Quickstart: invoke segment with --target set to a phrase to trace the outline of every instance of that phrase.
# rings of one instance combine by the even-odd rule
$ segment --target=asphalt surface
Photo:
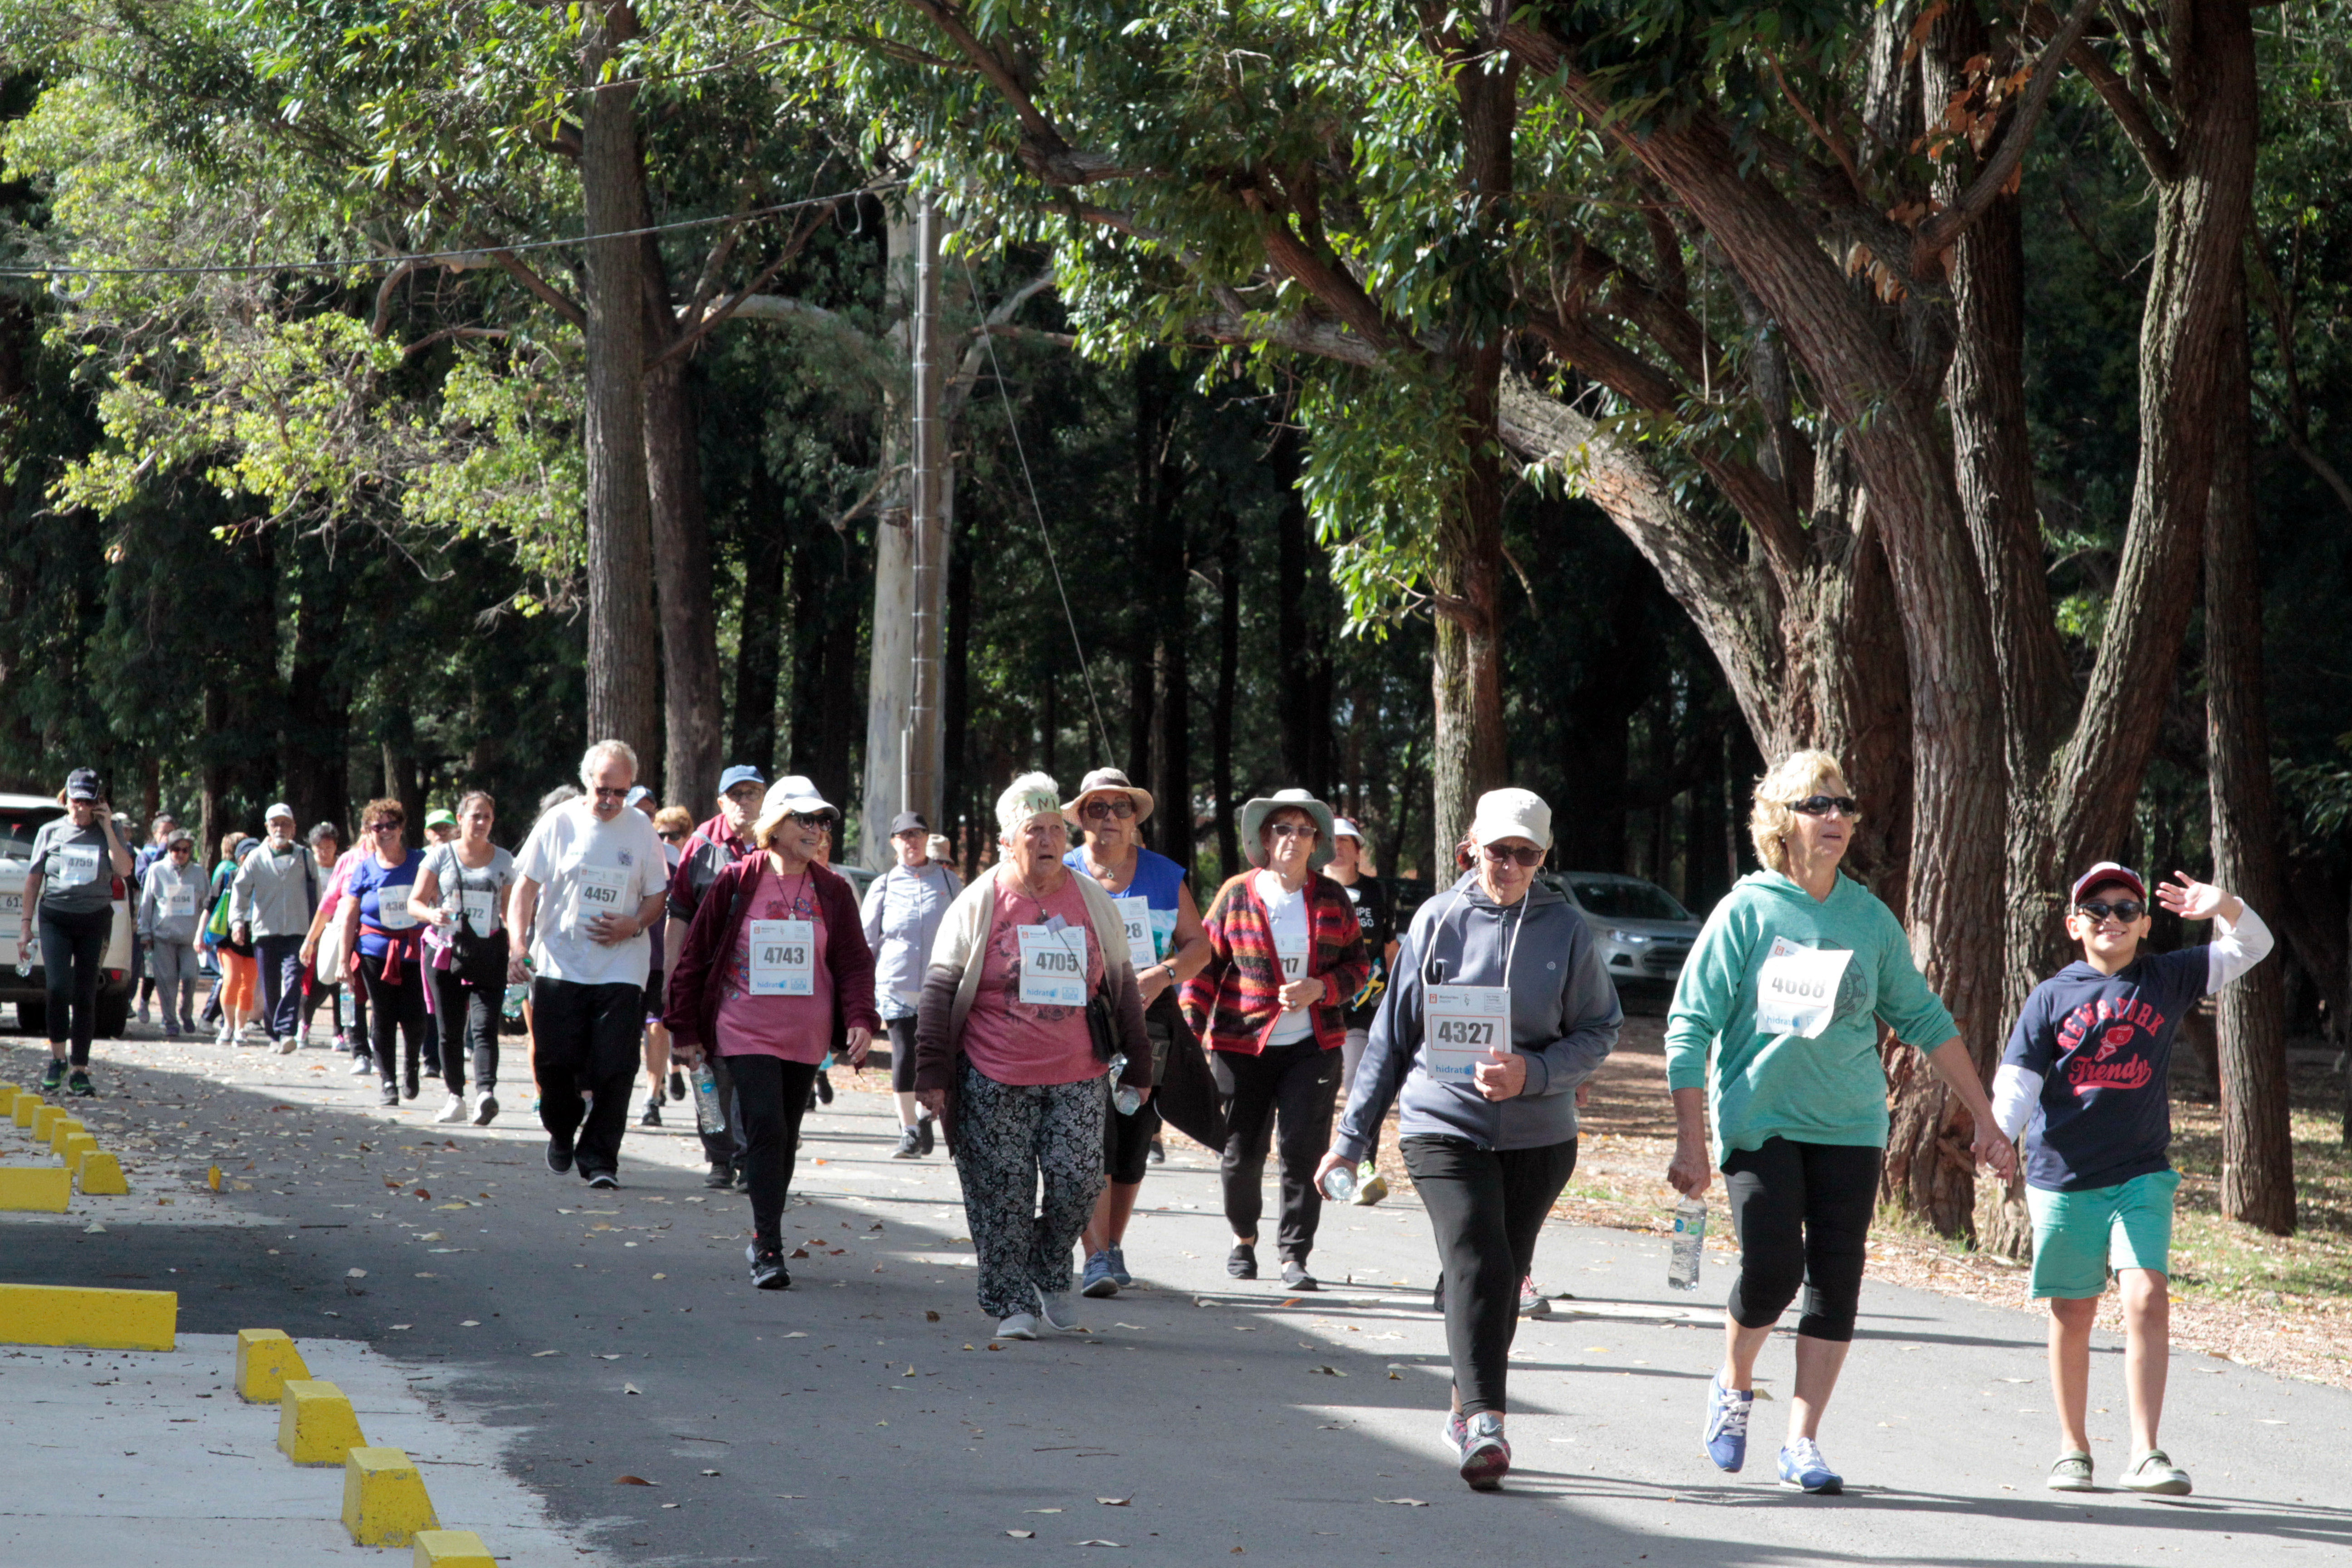
[[[1557,1315],[1523,1323],[1514,1355],[1511,1480],[1501,1495],[1468,1494],[1436,1444],[1446,1384],[1442,1327],[1426,1304],[1434,1251],[1409,1192],[1372,1210],[1327,1207],[1310,1294],[1228,1280],[1213,1171],[1180,1140],[1151,1174],[1126,1249],[1139,1287],[1083,1309],[1089,1332],[1001,1345],[975,1304],[958,1186],[945,1158],[896,1162],[888,1097],[845,1091],[810,1121],[788,1226],[794,1289],[755,1293],[744,1278],[745,1201],[705,1190],[684,1107],[658,1131],[631,1127],[616,1194],[545,1170],[527,1084],[510,1081],[494,1127],[433,1125],[439,1090],[387,1112],[338,1056],[163,1043],[152,1033],[100,1046],[101,1099],[85,1108],[130,1169],[133,1195],[0,1225],[0,1279],[176,1289],[188,1333],[280,1326],[300,1340],[359,1341],[433,1390],[435,1412],[479,1436],[583,1563],[1018,1563],[1089,1545],[1175,1564],[1255,1558],[1304,1566],[1370,1561],[1687,1564],[2237,1562],[2352,1548],[2352,1394],[2192,1355],[2176,1357],[2165,1442],[2200,1487],[2187,1500],[2048,1494],[2041,1479],[2056,1448],[2036,1316],[1869,1283],[1861,1331],[1822,1441],[1850,1484],[1838,1500],[1783,1492],[1771,1471],[1790,1365],[1785,1338],[1764,1355],[1751,1462],[1735,1478],[1706,1465],[1696,1440],[1728,1273],[1717,1254],[1696,1297],[1667,1289],[1661,1238],[1559,1225],[1547,1232],[1536,1270]],[[2094,1365],[2095,1446],[2103,1482],[2126,1460],[2119,1341],[2101,1335]],[[0,1069],[23,1085],[39,1070],[34,1042],[0,1042]]]

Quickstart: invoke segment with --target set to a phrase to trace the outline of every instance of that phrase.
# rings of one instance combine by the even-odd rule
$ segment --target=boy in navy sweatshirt
[[[2120,1483],[2127,1490],[2184,1496],[2191,1482],[2157,1444],[2168,1358],[2168,1252],[2177,1173],[2169,1167],[2168,1063],[2179,1019],[2200,996],[2217,991],[2269,953],[2273,938],[2256,913],[2234,896],[2180,873],[2156,891],[2157,901],[2184,921],[2214,921],[2216,941],[2167,954],[2140,953],[2151,923],[2147,888],[2136,872],[2104,860],[2075,880],[2066,926],[2084,955],[2034,989],[2021,1012],[1996,1076],[1992,1099],[1999,1124],[2025,1149],[2026,1194],[2034,1229],[2032,1294],[2050,1302],[2049,1361],[2064,1448],[2046,1480],[2052,1490],[2094,1489],[2085,1418],[2091,1331],[2111,1267],[2120,1281],[2126,1322],[2126,1364],[2134,1457]]]

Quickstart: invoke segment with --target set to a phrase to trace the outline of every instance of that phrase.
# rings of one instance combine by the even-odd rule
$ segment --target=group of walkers
[[[824,1069],[888,1041],[901,1159],[948,1147],[977,1257],[977,1300],[1006,1341],[1078,1328],[1074,1295],[1109,1296],[1132,1284],[1124,1238],[1164,1121],[1217,1148],[1232,1277],[1257,1279],[1266,1155],[1280,1155],[1275,1252],[1286,1290],[1317,1289],[1309,1267],[1325,1196],[1379,1202],[1378,1145],[1387,1116],[1433,1232],[1453,1384],[1442,1441],[1469,1487],[1493,1490],[1509,1471],[1507,1363],[1543,1223],[1576,1167],[1580,1110],[1623,1018],[1580,912],[1538,873],[1552,847],[1551,807],[1523,788],[1482,795],[1456,861],[1465,868],[1397,933],[1354,825],[1301,789],[1250,800],[1239,823],[1249,862],[1198,907],[1181,867],[1139,842],[1157,802],[1116,769],[1094,771],[1067,800],[1046,773],[1018,776],[995,802],[996,858],[968,887],[916,813],[889,824],[894,862],[860,900],[829,863],[841,814],[806,779],[729,768],[709,820],[651,810],[627,745],[604,741],[582,758],[579,789],[548,796],[519,854],[496,846],[490,797],[467,794],[425,850],[411,847],[398,801],[370,802],[353,853],[326,826],[297,845],[291,811],[270,807],[266,839],[229,844],[202,899],[191,838],[162,818],[139,869],[138,919],[168,1035],[189,1030],[199,942],[222,952],[224,1029],[253,1017],[287,1051],[343,974],[384,1105],[414,1098],[431,1017],[452,1121],[497,1115],[498,1020],[509,986],[527,984],[530,1060],[550,1170],[614,1187],[633,1079],[649,1077],[648,1122],[690,1068],[723,1111],[702,1133],[712,1184],[749,1194],[752,1284],[789,1288],[782,1229],[806,1109],[831,1095]],[[2211,946],[2147,956],[2150,893],[2137,872],[2101,861],[2070,886],[2066,931],[2083,952],[2028,999],[1989,1094],[1893,911],[1840,868],[1861,811],[1834,757],[1801,751],[1758,781],[1749,818],[1758,863],[1711,911],[1678,981],[1665,1031],[1676,1146],[1665,1179],[1695,1198],[1721,1173],[1739,1250],[1720,1361],[1705,1392],[1701,1447],[1727,1473],[1744,1468],[1758,1357],[1802,1288],[1780,1482],[1812,1494],[1842,1489],[1819,1434],[1853,1339],[1889,1118],[1878,1029],[1918,1050],[1960,1106],[1975,1163],[2006,1178],[2022,1159],[2035,1238],[2032,1292],[2051,1304],[2049,1358],[2064,1449],[2047,1483],[2063,1491],[2094,1484],[2085,1426],[2088,1334],[2111,1268],[2123,1280],[2133,1449],[2125,1488],[2178,1496],[2191,1483],[2161,1448],[2172,1189],[2166,1068],[2182,1013],[2264,957],[2271,936],[2242,900],[2178,872],[2153,902],[2219,932]],[[110,889],[134,868],[87,770],[35,844],[20,942],[37,918],[48,968],[52,1089],[87,1094],[92,991]]]

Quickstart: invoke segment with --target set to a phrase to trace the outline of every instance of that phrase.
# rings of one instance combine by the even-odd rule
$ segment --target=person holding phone
[[[68,814],[43,824],[35,835],[20,905],[18,952],[22,953],[31,939],[37,917],[40,956],[47,987],[47,1025],[52,1057],[40,1082],[43,1093],[55,1093],[62,1084],[77,1097],[96,1094],[88,1069],[94,1028],[100,968],[112,929],[112,905],[118,883],[131,875],[134,857],[119,837],[94,770],[71,771],[60,798]]]

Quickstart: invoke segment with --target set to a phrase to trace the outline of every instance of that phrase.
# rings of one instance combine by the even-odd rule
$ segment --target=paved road
[[[1696,1452],[1699,1405],[1716,1350],[1720,1259],[1696,1300],[1664,1289],[1663,1247],[1644,1236],[1560,1226],[1547,1233],[1537,1272],[1562,1315],[1524,1324],[1515,1355],[1514,1475],[1502,1496],[1467,1494],[1433,1441],[1445,1390],[1441,1326],[1426,1306],[1433,1252],[1409,1194],[1373,1210],[1328,1210],[1313,1296],[1226,1280],[1213,1173],[1178,1149],[1152,1175],[1127,1250],[1146,1286],[1085,1310],[1091,1333],[993,1348],[976,1306],[953,1173],[944,1161],[893,1162],[887,1098],[847,1092],[811,1121],[789,1239],[806,1247],[790,1293],[756,1294],[742,1278],[743,1201],[704,1192],[684,1133],[631,1131],[618,1194],[546,1173],[523,1093],[493,1129],[430,1125],[430,1108],[383,1113],[326,1052],[278,1057],[142,1040],[101,1047],[110,1094],[93,1111],[155,1131],[133,1200],[116,1200],[95,1236],[81,1218],[0,1227],[8,1279],[173,1285],[189,1332],[281,1325],[300,1338],[362,1339],[438,1391],[439,1409],[491,1439],[586,1562],[1023,1563],[1109,1541],[1140,1562],[1427,1563],[1473,1552],[1485,1563],[2243,1563],[2275,1552],[2340,1555],[2352,1542],[2352,1395],[2192,1356],[2177,1359],[2167,1443],[2200,1487],[2179,1503],[2102,1493],[2062,1501],[2040,1486],[2054,1444],[2034,1317],[1874,1284],[1824,1447],[1850,1481],[1844,1499],[1803,1499],[1773,1485],[1769,1463],[1783,1405],[1759,1404],[1759,1458],[1742,1478],[1718,1476]],[[2124,1458],[2119,1342],[2102,1340],[2093,1378],[2102,1473]],[[1762,1387],[1786,1388],[1786,1342],[1766,1352]],[[5,1068],[27,1082],[37,1058],[14,1041]],[[218,1197],[188,1180],[216,1161],[226,1178]]]

